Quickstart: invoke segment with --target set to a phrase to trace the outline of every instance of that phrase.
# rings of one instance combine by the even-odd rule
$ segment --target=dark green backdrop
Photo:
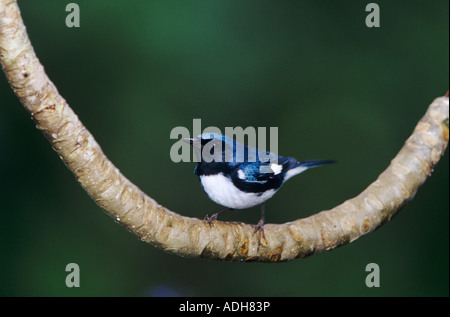
[[[381,10],[381,27],[368,29],[365,24],[367,1],[217,1],[144,1],[80,0],[74,1],[24,0],[19,2],[28,32],[37,54],[49,76],[109,157],[125,175],[161,204],[183,215],[201,218],[222,208],[207,198],[193,172],[194,163],[172,163],[168,153],[174,141],[168,137],[175,126],[187,126],[192,132],[192,118],[201,118],[203,126],[279,127],[279,153],[301,159],[337,159],[339,164],[309,171],[291,180],[267,205],[267,223],[284,223],[332,207],[358,194],[386,168],[434,98],[445,94],[449,85],[449,1],[377,1]],[[102,212],[78,185],[23,109],[2,74],[0,81],[0,296],[138,296],[171,294],[198,296],[449,296],[449,184],[448,151],[414,199],[391,221],[378,230],[344,247],[305,259],[282,264],[232,263],[182,258],[167,254],[138,240]],[[72,262],[79,264],[81,271],[81,287],[73,290],[65,286],[65,265]],[[365,287],[365,266],[373,261],[381,267],[381,287],[376,289]],[[81,9],[81,28],[65,27],[65,5],[70,2],[77,2]],[[229,214],[222,219],[256,223],[259,218],[259,208]]]

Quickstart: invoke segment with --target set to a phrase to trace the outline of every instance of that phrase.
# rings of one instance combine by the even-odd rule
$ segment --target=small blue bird
[[[272,197],[288,179],[310,168],[336,162],[331,160],[318,160],[298,161],[294,158],[278,156],[273,153],[262,151],[248,145],[244,145],[224,135],[216,133],[205,133],[193,139],[184,139],[184,141],[190,143],[196,153],[197,158],[200,158],[194,172],[198,176],[205,191],[211,200],[228,208],[205,218],[211,223],[225,212],[237,209],[245,209],[261,204],[261,218],[255,229],[255,233],[259,231],[259,238],[264,237],[264,223],[265,201]]]

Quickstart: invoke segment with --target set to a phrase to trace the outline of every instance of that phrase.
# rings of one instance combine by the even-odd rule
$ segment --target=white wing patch
[[[270,165],[272,170],[274,174],[275,175],[276,175],[280,174],[283,168],[282,165],[277,164],[273,163]]]
[[[238,172],[238,177],[241,179],[245,179],[246,177],[246,176],[243,170],[241,169],[239,169]]]

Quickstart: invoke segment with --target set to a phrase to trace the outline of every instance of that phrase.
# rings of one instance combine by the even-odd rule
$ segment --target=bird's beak
[[[192,139],[188,138],[184,138],[183,141],[187,143],[188,143],[195,148],[200,149],[201,149],[201,143],[200,139],[196,138]]]

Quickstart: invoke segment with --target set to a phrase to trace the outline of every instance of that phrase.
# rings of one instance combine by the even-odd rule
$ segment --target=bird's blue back
[[[244,145],[225,135],[217,133],[205,133],[198,136],[199,139],[204,140],[208,142],[211,141],[221,143],[221,153],[217,153],[222,157],[217,157],[216,162],[228,163],[232,165],[238,165],[244,162],[249,163],[254,163],[266,165],[270,164],[270,162],[276,162],[278,158],[276,154],[268,151],[264,151],[248,145]]]

